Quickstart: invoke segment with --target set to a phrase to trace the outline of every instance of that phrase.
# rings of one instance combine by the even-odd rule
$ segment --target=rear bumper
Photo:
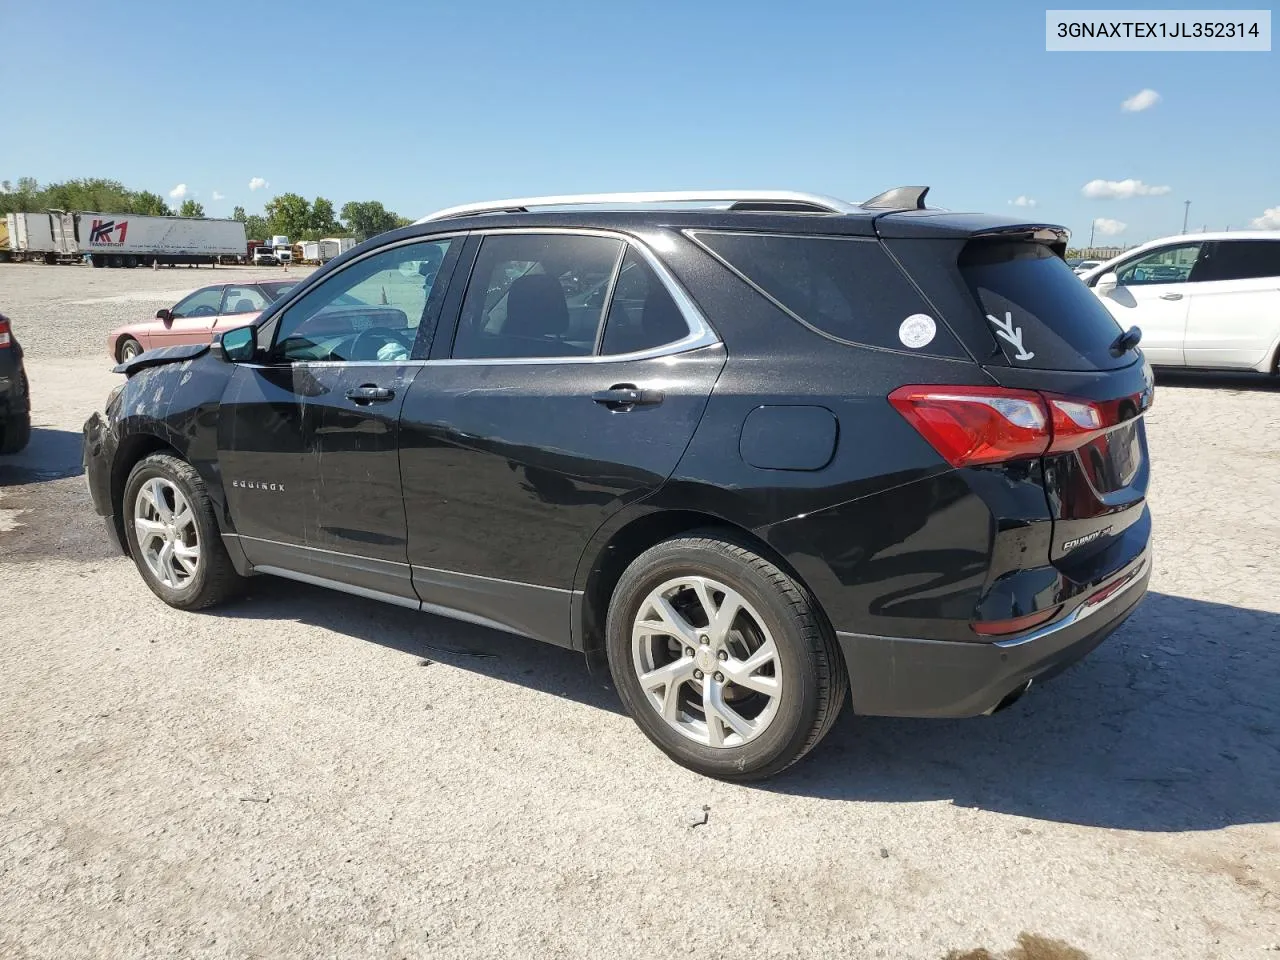
[[[1124,622],[1145,595],[1150,575],[1149,549],[1115,576],[1104,589],[1112,591],[1096,603],[1083,602],[1058,622],[1019,636],[995,642],[960,642],[871,636],[851,633],[836,633],[850,673],[854,711],[866,715],[925,717],[970,717],[989,713],[1011,694],[1023,689],[1028,682],[1054,675],[1088,654]]]

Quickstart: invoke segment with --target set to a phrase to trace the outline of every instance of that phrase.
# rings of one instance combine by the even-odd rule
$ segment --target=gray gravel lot
[[[31,449],[0,464],[0,958],[798,956],[937,960],[979,946],[1001,956],[1023,931],[1063,941],[1094,958],[1267,958],[1280,946],[1280,394],[1273,385],[1241,378],[1162,378],[1149,420],[1157,545],[1152,591],[1137,615],[1085,662],[993,718],[956,722],[841,718],[830,738],[798,768],[765,786],[737,787],[699,778],[669,763],[620,712],[612,687],[571,653],[446,620],[264,577],[248,598],[216,612],[183,615],[153,598],[128,560],[113,555],[85,497],[78,428],[115,382],[103,348],[107,329],[153,311],[199,284],[279,270],[116,270],[0,264],[0,301],[27,350],[36,428]]]

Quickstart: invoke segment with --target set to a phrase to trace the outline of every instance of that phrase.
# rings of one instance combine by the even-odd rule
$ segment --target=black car
[[[22,349],[15,336],[8,318],[0,313],[0,455],[19,453],[29,443],[31,428],[29,388],[27,376],[24,369]]]
[[[857,714],[960,718],[994,712],[1094,648],[1134,610],[1149,577],[1148,455],[1142,415],[1152,401],[1152,375],[1135,344],[1063,262],[1067,233],[1054,225],[925,209],[923,188],[900,188],[860,205],[799,193],[617,195],[508,201],[454,208],[371,240],[317,271],[246,326],[206,345],[155,350],[121,366],[129,380],[85,426],[85,462],[95,505],[152,590],[170,605],[194,610],[231,597],[251,573],[278,574],[606,656],[621,699],[645,734],[682,765],[729,780],[767,777],[799,759],[826,734],[847,698]]]

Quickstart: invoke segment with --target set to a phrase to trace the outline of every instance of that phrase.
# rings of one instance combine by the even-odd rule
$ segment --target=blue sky
[[[1187,199],[1193,228],[1242,228],[1280,202],[1280,64],[1275,53],[1046,53],[1043,4],[1022,3],[611,2],[370,2],[18,3],[1,4],[0,179],[106,176],[165,195],[183,183],[212,216],[228,215],[237,203],[254,213],[275,193],[290,191],[335,201],[377,199],[406,217],[469,200],[533,194],[612,190],[753,187],[804,189],[857,200],[898,184],[932,184],[931,203],[953,209],[1017,212],[1068,225],[1083,243],[1095,217],[1126,224],[1108,239],[1130,243],[1179,231]],[[1170,191],[1113,200],[1086,198],[1081,189],[1093,180],[1139,182]],[[1147,88],[1159,94],[1156,105],[1138,112],[1122,111],[1121,102]],[[1035,200],[1035,208],[1010,206],[1018,196]],[[270,185],[250,191],[253,177]]]

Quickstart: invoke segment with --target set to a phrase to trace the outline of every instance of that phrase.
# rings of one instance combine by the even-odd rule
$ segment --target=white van
[[[1141,348],[1149,361],[1155,366],[1237,369],[1280,374],[1280,231],[1246,231],[1181,235],[1148,242],[1082,274],[1082,280],[1092,289],[1124,330],[1134,325],[1142,330]]]

